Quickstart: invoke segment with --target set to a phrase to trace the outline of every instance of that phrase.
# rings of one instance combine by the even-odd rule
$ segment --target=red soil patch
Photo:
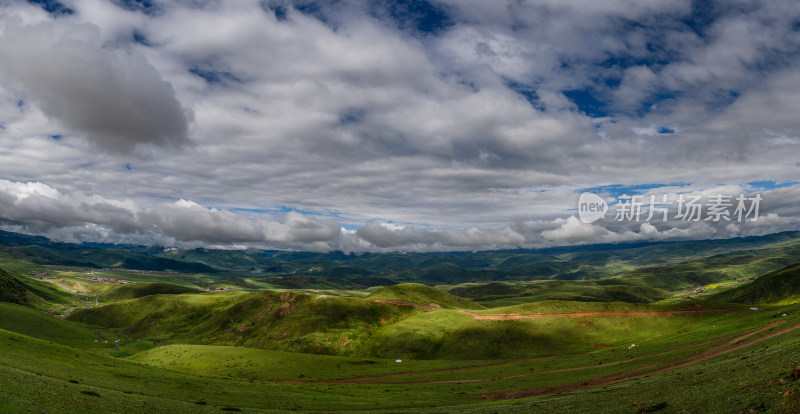
[[[695,310],[658,310],[636,311],[600,311],[582,312],[560,313],[543,313],[521,314],[485,314],[473,312],[465,310],[459,310],[459,312],[467,314],[477,320],[512,320],[529,319],[564,318],[613,317],[659,316],[695,316],[702,313],[742,311],[739,309],[699,309]]]
[[[770,329],[785,321],[777,321],[735,337],[730,340],[704,351],[682,358],[657,364],[654,364],[596,378],[581,382],[539,389],[499,391],[479,395],[475,398],[494,400],[521,398],[568,392],[612,384],[639,378],[696,364],[718,356],[744,348],[793,330],[800,328],[800,324],[791,326],[762,335],[748,340],[748,338]]]
[[[432,302],[426,305],[422,305],[417,303],[400,300],[383,299],[367,298],[365,299],[367,300],[379,303],[385,303],[403,306],[409,306],[423,309],[427,311],[430,311],[438,309],[441,307],[439,304]]]
[[[436,373],[469,370],[513,364],[542,359],[551,359],[559,356],[545,356],[532,358],[520,359],[466,367],[440,369],[401,373],[387,374],[340,379],[322,380],[306,380],[284,379],[274,380],[274,382],[303,383],[355,383],[391,385],[441,383],[476,382],[480,382],[521,377],[525,376],[550,373],[565,372],[594,368],[598,365],[573,367],[533,372],[486,378],[470,379],[432,380],[392,382],[386,381],[376,381],[384,378],[419,375]],[[606,366],[610,366],[623,364],[654,356],[670,353],[675,351],[697,347],[729,339],[744,334],[745,338],[755,334],[771,326],[723,336],[700,342],[681,346],[657,353],[617,361],[604,364]],[[739,341],[743,338],[740,336],[733,341]]]

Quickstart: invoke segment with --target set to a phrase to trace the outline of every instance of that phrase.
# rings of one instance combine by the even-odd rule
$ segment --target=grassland
[[[91,347],[96,337],[93,330],[80,325],[68,323],[56,318],[51,317],[39,311],[21,305],[8,303],[0,303],[0,315],[4,315],[0,320],[0,329],[16,332],[41,339],[59,343],[80,349],[85,349]]]
[[[480,309],[484,307],[470,300],[462,298],[436,288],[417,283],[404,283],[378,289],[367,297],[370,299],[375,300],[402,302],[418,304],[425,306],[430,305],[437,307],[448,309]]]
[[[238,408],[246,412],[296,411],[359,410],[402,412],[449,412],[455,410],[469,412],[517,412],[529,410],[567,410],[571,412],[628,412],[647,405],[654,407],[665,401],[669,411],[728,412],[753,407],[762,412],[779,412],[795,403],[781,394],[797,386],[788,375],[799,359],[800,331],[792,330],[704,361],[627,382],[582,389],[563,394],[494,401],[480,400],[476,396],[513,391],[540,390],[638,370],[655,370],[653,366],[692,357],[736,339],[756,328],[777,322],[791,327],[800,323],[798,316],[778,317],[784,313],[798,315],[800,311],[796,306],[775,311],[701,317],[694,326],[684,326],[679,333],[645,338],[632,349],[626,344],[566,356],[507,361],[394,360],[301,354],[245,348],[184,345],[158,347],[122,360],[0,329],[1,356],[0,406],[5,412],[32,408],[42,412],[114,411],[143,410],[159,412],[207,412]],[[750,338],[757,339],[775,331],[768,328]]]
[[[695,412],[800,413],[799,380],[790,374],[800,363],[800,272],[789,261],[799,245],[793,234],[732,242],[699,242],[524,253],[362,256],[312,253],[175,251],[161,259],[202,261],[215,272],[192,273],[51,265],[43,254],[34,262],[23,256],[48,250],[63,262],[69,249],[53,245],[25,250],[27,239],[0,252],[0,290],[6,303],[0,303],[0,412],[321,412],[453,412],[476,413],[535,412]],[[163,253],[141,249],[132,255],[93,248],[77,258],[100,257],[158,258]],[[255,268],[270,263],[282,271],[300,271],[301,275],[247,277],[239,265]],[[565,277],[604,275],[601,279],[561,280],[508,275],[522,268],[546,278],[549,271]],[[390,284],[398,276],[445,284],[436,287],[415,283]],[[464,274],[488,276],[502,274],[500,280],[464,280]],[[235,290],[200,292],[217,286]],[[110,283],[115,279],[136,282],[129,284]],[[219,270],[223,262],[234,271]]]
[[[718,301],[725,302],[735,302],[752,304],[767,303],[794,303],[800,300],[800,265],[792,265],[777,271],[771,272],[760,277],[750,283],[740,286],[712,295],[711,298]]]

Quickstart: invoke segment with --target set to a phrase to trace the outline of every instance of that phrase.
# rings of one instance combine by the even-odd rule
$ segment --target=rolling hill
[[[200,290],[184,286],[163,282],[138,282],[138,283],[118,285],[113,285],[102,294],[105,300],[123,300],[139,298],[146,296],[162,294],[200,293]]]
[[[141,298],[118,302],[101,307],[76,310],[67,320],[108,328],[122,329],[125,334],[158,342],[217,344],[300,352],[342,355],[365,355],[371,334],[385,324],[407,317],[416,312],[415,307],[376,302],[358,298],[267,291],[259,292],[230,291],[219,293],[146,296]]]
[[[259,284],[237,283],[245,289],[268,285],[292,289],[355,289],[409,282],[431,285],[549,280],[581,281],[616,277],[644,287],[672,291],[719,282],[754,277],[793,264],[800,253],[800,232],[785,232],[762,236],[721,240],[645,243],[625,243],[585,246],[469,252],[405,253],[347,253],[335,251],[325,253],[261,250],[166,249],[157,247],[59,243],[41,237],[0,231],[0,259],[13,260],[46,265],[73,266],[91,268],[128,269],[203,274],[215,279],[232,278],[259,279]],[[622,283],[612,294],[622,301],[626,297],[650,300],[660,295],[654,291],[633,290]],[[584,297],[605,300],[603,294],[589,292]]]
[[[797,412],[800,406],[792,376],[800,340],[800,304],[757,312],[727,302],[786,304],[800,299],[800,265],[784,266],[796,256],[799,241],[786,235],[736,241],[673,243],[535,251],[426,254],[363,254],[251,251],[194,251],[160,258],[178,261],[209,258],[235,266],[241,254],[252,258],[246,265],[256,268],[266,262],[300,273],[226,272],[204,275],[47,267],[0,255],[0,262],[11,271],[0,270],[0,294],[16,303],[0,303],[0,411],[75,412],[176,412],[355,411],[500,413],[505,412]],[[697,286],[709,280],[739,280],[732,289],[710,296],[696,294]],[[420,283],[392,283],[400,275],[406,280],[456,281],[460,284],[435,287]],[[159,258],[164,251],[131,247],[130,253]],[[200,293],[194,288],[220,285],[242,289]],[[100,280],[116,278],[136,281],[125,286]],[[70,249],[48,246],[68,258]],[[358,291],[336,291],[344,283]],[[277,286],[304,290],[260,290]],[[51,314],[70,314],[65,321]],[[580,275],[588,280],[565,280]],[[79,248],[108,249],[105,245]]]
[[[24,284],[16,278],[0,267],[0,302],[7,302],[20,304],[27,302],[28,293],[28,289],[25,284]]]
[[[35,279],[19,276],[0,267],[0,302],[6,302],[25,305],[33,307],[46,307],[54,303],[61,303],[67,301],[70,294],[50,284]]]
[[[753,304],[759,304],[790,303],[800,301],[800,263],[761,276],[750,282],[740,286],[710,296],[711,299],[726,302]]]
[[[77,348],[84,349],[94,345],[95,336],[93,331],[82,326],[55,318],[28,307],[9,303],[0,303],[0,329],[8,330],[40,339],[50,341]]]
[[[89,245],[55,242],[43,237],[0,231],[0,257],[16,260],[21,260],[36,264],[70,266],[92,268],[114,268],[153,271],[168,271],[194,273],[216,273],[217,269],[201,263],[185,262],[138,252],[122,248],[97,247]]]
[[[459,285],[449,288],[449,292],[460,297],[467,298],[489,307],[499,306],[549,300],[565,300],[585,302],[614,302],[647,303],[663,299],[672,295],[667,290],[652,288],[638,281],[620,278],[610,278],[606,279],[578,281],[548,280],[525,282],[505,282],[475,283]]]
[[[421,305],[426,305],[433,304],[446,309],[480,309],[484,307],[470,300],[449,293],[433,287],[417,283],[404,283],[378,289],[367,297],[368,299],[404,302],[408,302]]]

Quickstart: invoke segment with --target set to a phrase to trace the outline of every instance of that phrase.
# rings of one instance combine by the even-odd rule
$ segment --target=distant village
[[[237,290],[241,290],[227,287],[213,287],[215,288],[211,288],[203,289],[204,292],[215,292],[222,291]]]
[[[76,278],[89,281],[114,284],[126,284],[137,283],[134,281],[103,277],[94,276],[94,272],[88,272],[83,276],[76,276]],[[210,287],[201,291],[205,292],[217,292],[235,290],[242,290],[235,288],[220,286],[216,287]],[[44,281],[49,281],[47,273],[39,271],[30,271],[31,275],[39,278]]]
[[[77,278],[85,280],[98,282],[105,283],[122,284],[126,284],[135,283],[134,281],[122,280],[111,278],[99,277],[95,277],[93,272],[85,273],[89,276],[77,276]],[[37,271],[31,271],[30,274],[34,276],[39,277],[39,279],[44,281],[48,280],[48,274],[43,272]]]
[[[94,277],[78,276],[77,278],[85,280],[105,283],[122,284],[126,284],[135,283],[134,281],[122,280],[115,279],[111,278],[99,277]],[[92,273],[88,273],[86,274],[90,274]]]

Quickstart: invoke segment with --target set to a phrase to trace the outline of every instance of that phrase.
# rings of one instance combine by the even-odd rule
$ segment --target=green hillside
[[[535,280],[558,280],[581,281],[618,277],[647,288],[675,291],[718,282],[745,279],[776,270],[795,262],[800,252],[800,232],[786,232],[763,236],[716,240],[658,243],[627,243],[528,250],[524,249],[472,252],[353,254],[334,251],[326,253],[258,250],[220,250],[206,249],[178,250],[153,247],[74,244],[55,242],[44,238],[0,231],[0,258],[37,264],[93,268],[180,272],[206,275],[212,278],[239,277],[246,281],[235,284],[247,288],[253,287],[246,279],[257,279],[265,284],[292,289],[357,289],[407,282],[430,284],[450,284],[504,282],[527,282]],[[615,300],[651,300],[659,294],[619,286],[610,292]],[[607,295],[589,292],[584,298],[607,301]],[[225,270],[225,276],[217,276],[221,270]]]
[[[20,304],[27,302],[27,296],[28,289],[23,283],[0,267],[0,302],[7,302]]]
[[[799,380],[790,375],[800,359],[800,302],[800,264],[794,265],[800,246],[796,233],[722,241],[614,245],[480,252],[362,254],[264,251],[166,250],[158,248],[57,244],[46,239],[0,232],[0,317],[0,412],[274,412],[438,412],[488,413],[521,412],[775,412],[800,412]],[[223,274],[122,271],[127,256],[149,266],[158,264],[157,259],[226,269]],[[93,269],[63,266],[71,260],[75,263],[109,263],[116,268]],[[451,283],[433,286],[400,280]],[[241,289],[200,293],[210,287]],[[761,303],[788,305],[772,310]],[[134,281],[130,284],[109,283],[110,279]],[[492,395],[510,400],[492,401],[483,398]],[[749,310],[756,303],[762,312]]]
[[[715,314],[668,317],[648,314],[632,317],[617,315],[570,318],[546,318],[510,320],[486,320],[477,317],[494,313],[544,312],[662,309],[645,305],[614,303],[593,303],[545,301],[508,308],[481,311],[477,315],[463,310],[423,307],[403,301],[377,302],[372,298],[335,297],[287,292],[251,292],[232,291],[219,293],[145,296],[100,307],[76,310],[67,319],[114,330],[133,339],[151,341],[159,345],[170,344],[224,345],[284,351],[344,356],[425,360],[466,360],[509,359],[591,352],[599,347],[614,346],[677,333],[689,328],[702,327],[719,317]]]
[[[432,303],[446,309],[482,309],[482,306],[467,299],[459,297],[431,286],[415,283],[404,283],[396,285],[385,287],[378,290],[368,296],[369,299],[389,300],[409,302],[421,305],[427,305]]]
[[[451,294],[470,299],[487,307],[506,306],[524,303],[549,300],[564,300],[586,302],[615,302],[648,303],[660,300],[672,295],[667,290],[650,287],[639,281],[620,278],[609,278],[607,279],[579,281],[555,280],[547,280],[528,282],[506,282],[472,283],[452,286],[448,290]]]
[[[44,412],[51,413],[130,412],[208,413],[215,412],[321,412],[325,411],[467,413],[568,412],[572,413],[683,412],[756,412],[794,413],[800,406],[792,390],[798,384],[790,375],[797,359],[800,329],[749,345],[720,356],[666,372],[647,374],[660,366],[713,349],[699,344],[731,333],[742,334],[771,320],[767,315],[751,314],[747,323],[728,322],[711,332],[708,324],[698,324],[671,339],[655,338],[633,349],[609,348],[586,354],[512,361],[402,361],[267,352],[240,348],[185,345],[161,347],[130,358],[134,361],[107,357],[0,329],[0,412]],[[509,390],[535,390],[576,383],[576,390],[528,398],[489,402],[476,396]],[[616,375],[640,374],[638,379],[602,386],[593,385],[593,379]],[[738,339],[715,341],[722,348]],[[334,378],[356,379],[343,382],[327,381]],[[799,323],[796,318],[786,325]]]
[[[0,329],[12,331],[33,337],[79,348],[86,348],[96,345],[94,341],[96,337],[93,331],[82,326],[64,321],[45,314],[39,311],[20,305],[8,303],[0,303]]]
[[[791,303],[800,301],[800,264],[796,264],[786,268],[763,275],[748,283],[711,296],[710,299],[726,302],[754,304]]]
[[[170,283],[160,282],[139,282],[137,283],[118,285],[113,285],[108,289],[103,292],[103,298],[107,300],[120,300],[133,299],[151,295],[166,294],[200,293],[200,290]]]
[[[43,237],[0,231],[0,257],[40,264],[94,268],[116,268],[155,271],[167,271],[201,273],[216,273],[216,269],[201,263],[180,261],[122,248],[100,247],[51,241]]]
[[[293,376],[311,379],[329,380],[349,375],[355,376],[368,374],[373,375],[404,373],[410,370],[441,369],[462,367],[472,365],[475,361],[464,361],[442,360],[433,361],[409,360],[399,364],[394,360],[371,358],[361,358],[286,352],[258,349],[235,347],[203,345],[165,345],[136,354],[127,359],[141,363],[189,372],[263,381],[278,380],[287,377],[287,373],[297,373]]]
[[[353,297],[335,297],[293,293],[229,291],[221,293],[146,296],[138,299],[123,301],[100,307],[76,310],[69,316],[69,320],[110,328],[122,329],[125,334],[158,342],[230,345],[289,351],[343,355],[365,355],[370,336],[383,325],[408,316],[416,311],[414,307],[375,302]]]
[[[66,303],[72,295],[49,283],[43,282],[37,279],[18,275],[0,268],[0,302],[6,302],[26,305],[39,308],[47,308],[56,303]]]
[[[365,395],[342,399],[325,391],[271,383],[253,384],[236,380],[194,375],[102,356],[21,334],[0,329],[0,395],[0,412],[86,413],[101,412],[216,413],[230,411],[261,412],[276,412],[275,408],[318,411],[329,408],[334,401],[344,408],[376,407]],[[402,404],[398,397],[393,404]]]
[[[794,412],[794,401],[782,395],[798,385],[789,375],[797,360],[800,329],[781,331],[800,325],[795,305],[782,311],[750,312],[744,306],[674,315],[662,310],[699,309],[694,302],[666,305],[640,303],[667,293],[630,279],[515,281],[461,284],[448,289],[481,300],[481,304],[426,285],[408,283],[381,288],[368,297],[337,297],[293,291],[233,291],[201,293],[168,282],[181,280],[179,274],[133,274],[166,282],[122,285],[88,281],[80,270],[48,268],[50,283],[20,272],[5,272],[23,286],[29,297],[39,298],[38,289],[57,289],[55,282],[78,291],[58,306],[75,308],[66,322],[29,307],[5,302],[0,308],[0,412],[198,412],[291,410],[314,412],[334,410],[404,412],[653,412],[658,406],[662,412]],[[777,285],[795,293],[797,267],[789,267],[732,290],[772,292]],[[557,394],[497,402],[482,400],[483,395],[573,385]],[[736,255],[708,259],[717,266],[736,266]],[[216,283],[264,283],[264,279],[230,277]],[[607,377],[635,379],[602,386],[595,382]],[[95,340],[120,338],[122,350]],[[717,350],[732,351],[704,361]],[[679,367],[667,373],[658,370],[673,364]],[[85,296],[97,293],[101,306]],[[470,262],[457,256],[451,259],[461,264]],[[755,289],[760,281],[771,284]],[[687,357],[690,365],[678,366]]]

